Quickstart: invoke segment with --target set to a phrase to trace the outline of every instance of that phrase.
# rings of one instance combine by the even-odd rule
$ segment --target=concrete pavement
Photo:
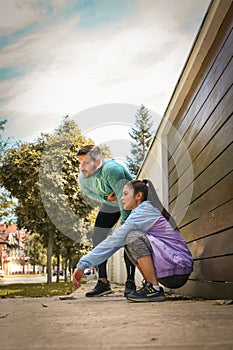
[[[95,350],[130,350],[138,349],[143,350],[162,349],[181,350],[179,349],[226,350],[233,349],[233,306],[231,301],[200,300],[194,299],[181,300],[173,295],[168,297],[166,302],[148,303],[130,303],[123,296],[124,286],[112,285],[114,293],[104,297],[94,298],[86,298],[85,293],[93,287],[96,281],[91,280],[74,293],[75,299],[71,300],[61,300],[57,297],[45,298],[30,298],[0,299],[0,348],[6,350],[22,349],[27,350],[56,350],[70,349]]]

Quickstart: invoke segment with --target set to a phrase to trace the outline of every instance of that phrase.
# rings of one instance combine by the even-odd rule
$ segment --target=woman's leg
[[[159,286],[152,258],[152,249],[149,241],[145,234],[139,231],[132,231],[127,235],[126,242],[127,246],[127,251],[131,260],[136,262],[136,266],[138,267],[146,281],[141,289],[133,293],[128,294],[127,297],[128,300],[136,302],[149,302],[153,301],[158,302],[165,300],[164,290]]]
[[[139,258],[137,261],[138,265],[137,266],[142,274],[143,274],[144,279],[148,282],[149,282],[155,286],[159,285],[158,284],[158,281],[156,275],[154,267],[153,262],[151,255],[150,255]]]
[[[168,288],[176,289],[181,287],[188,281],[189,274],[183,275],[174,275],[157,279],[152,257],[151,253],[152,249],[149,241],[147,237],[142,232],[138,231],[133,231],[128,234],[126,241],[127,245],[125,248],[130,260],[135,264],[143,276],[146,281],[151,283],[156,286],[160,283],[164,286]]]
[[[137,267],[142,274],[146,281],[151,283],[154,285],[158,285],[158,281],[156,275],[154,266],[151,253],[152,253],[151,246],[149,241],[145,234],[140,231],[132,231],[127,235],[126,242],[126,251],[129,256],[130,260],[134,262]]]

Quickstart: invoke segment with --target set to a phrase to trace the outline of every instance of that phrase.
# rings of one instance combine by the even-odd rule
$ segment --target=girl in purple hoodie
[[[125,210],[131,210],[131,213],[123,225],[114,231],[113,234],[102,242],[89,253],[81,258],[73,275],[73,283],[75,287],[79,287],[79,282],[85,268],[95,265],[113,254],[120,248],[125,246],[126,252],[129,258],[139,269],[145,280],[142,288],[127,295],[127,299],[134,302],[155,301],[165,301],[164,289],[159,284],[159,283],[168,288],[178,288],[184,285],[193,269],[193,259],[185,241],[177,228],[174,220],[162,205],[150,180],[132,180],[125,185],[122,194],[122,205]]]

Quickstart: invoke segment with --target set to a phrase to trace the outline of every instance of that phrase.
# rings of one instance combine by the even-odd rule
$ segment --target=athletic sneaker
[[[136,291],[133,293],[129,294],[126,296],[128,300],[136,302],[154,302],[165,301],[166,298],[165,297],[163,288],[161,286],[159,291],[156,290],[151,283],[147,282],[146,281],[143,285],[143,287],[137,291]]]
[[[125,284],[125,289],[124,294],[125,298],[127,295],[132,293],[136,291],[136,286],[133,280],[127,280]]]
[[[112,292],[109,281],[106,283],[105,283],[100,280],[99,279],[96,285],[93,290],[90,291],[86,293],[86,297],[96,297],[105,295],[109,294],[113,293]]]

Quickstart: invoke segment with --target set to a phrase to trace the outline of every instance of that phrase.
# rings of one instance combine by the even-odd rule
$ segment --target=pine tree
[[[142,104],[137,111],[135,117],[135,125],[132,129],[131,133],[129,133],[130,137],[135,141],[131,143],[131,151],[132,157],[126,156],[126,164],[130,172],[134,176],[136,176],[141,166],[147,151],[149,147],[152,140],[153,135],[153,131],[151,129],[153,125],[153,121],[151,121],[152,116],[149,114],[149,110]]]

